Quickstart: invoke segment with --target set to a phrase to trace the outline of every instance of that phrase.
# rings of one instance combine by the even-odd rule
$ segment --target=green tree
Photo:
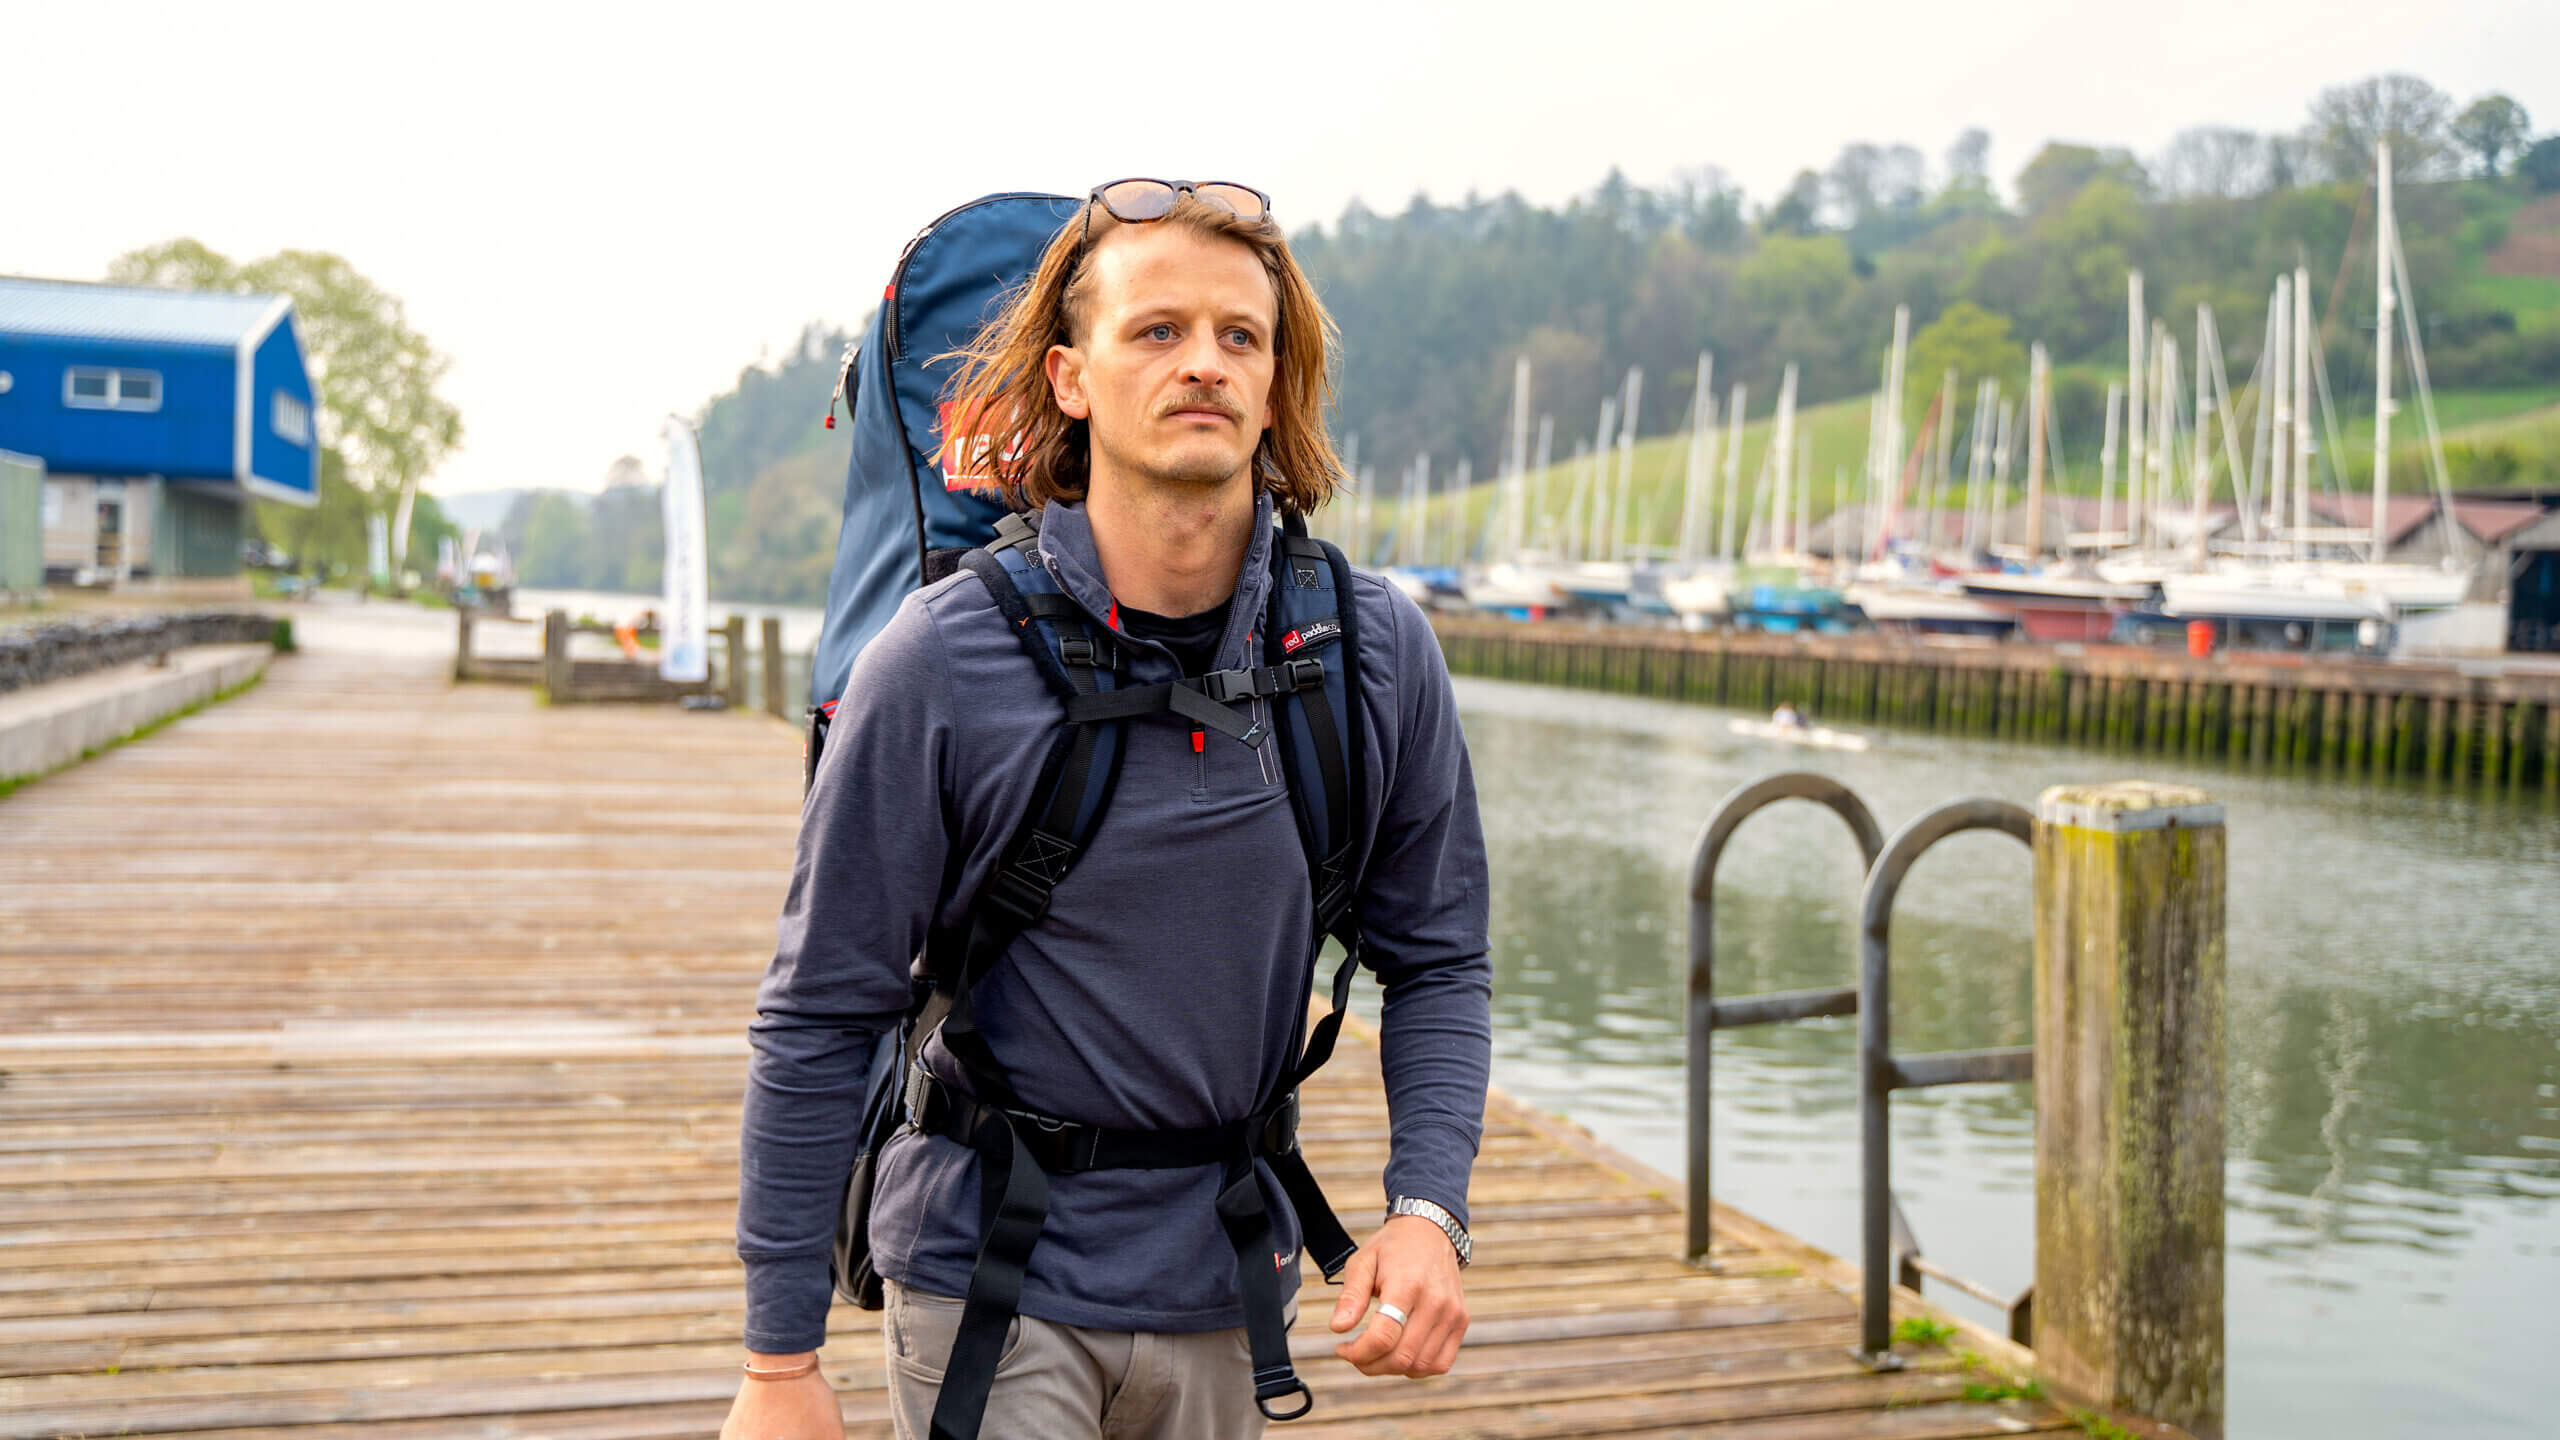
[[[1910,420],[1923,413],[1934,392],[1935,379],[1951,369],[1959,376],[1958,397],[1970,396],[1974,383],[1985,378],[1997,380],[2008,394],[2020,393],[2026,369],[2026,349],[2013,337],[2010,318],[1959,300],[1912,337],[1906,374],[1919,378],[1906,388]]]
[[[2490,178],[2498,177],[2500,158],[2522,146],[2530,135],[2530,120],[2525,108],[2507,96],[2493,93],[2476,99],[2452,122],[2451,138],[2481,160],[2481,174]]]
[[[407,554],[417,485],[462,439],[460,413],[436,391],[451,362],[407,323],[403,303],[334,253],[290,249],[241,265],[189,237],[127,252],[110,263],[107,276],[113,283],[246,293],[281,293],[293,299],[297,328],[319,400],[318,432],[323,449],[339,456],[342,476],[369,512],[383,513],[393,524],[395,553]]]
[[[2551,136],[2538,141],[2525,149],[2518,162],[2517,172],[2540,193],[2560,192],[2560,136]]]
[[[1810,170],[1799,172],[1788,188],[1763,216],[1762,227],[1764,233],[1803,236],[1814,234],[1819,230],[1824,184],[1822,177]]]
[[[2324,90],[2311,106],[2309,132],[2317,167],[2329,180],[2358,182],[2372,173],[2375,144],[2386,139],[2390,144],[2396,172],[2405,179],[2431,178],[2452,154],[2448,130],[2452,103],[2447,95],[2415,75],[2387,74]]]
[[[2022,170],[2016,180],[2021,209],[2031,221],[2069,202],[2087,186],[2101,179],[2111,180],[2135,197],[2148,191],[2148,175],[2130,153],[2118,147],[2104,150],[2085,145],[2055,142],[2047,144]]]

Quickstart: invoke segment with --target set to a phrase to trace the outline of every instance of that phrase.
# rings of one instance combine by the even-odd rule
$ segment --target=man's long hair
[[[1019,509],[1085,498],[1090,476],[1089,425],[1060,411],[1045,370],[1050,347],[1075,344],[1090,318],[1092,250],[1121,223],[1090,201],[1091,241],[1078,217],[1053,238],[1032,275],[1007,298],[1000,314],[952,357],[963,362],[946,391],[953,420],[942,442],[945,453],[959,445],[991,467],[997,485]],[[1253,458],[1255,489],[1273,494],[1275,506],[1307,515],[1327,503],[1339,485],[1341,468],[1323,419],[1335,391],[1331,360],[1337,330],[1273,220],[1244,221],[1232,212],[1183,193],[1165,218],[1151,222],[1245,245],[1260,261],[1278,300],[1270,426],[1262,433]]]

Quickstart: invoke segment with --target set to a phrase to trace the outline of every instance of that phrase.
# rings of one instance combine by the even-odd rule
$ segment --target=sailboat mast
[[[2273,304],[2275,314],[2272,354],[2275,362],[2269,380],[2269,392],[2274,397],[2270,442],[2268,513],[2272,525],[2281,529],[2286,509],[2284,498],[2291,484],[2290,448],[2293,432],[2293,342],[2292,276],[2278,276]],[[2296,554],[2301,554],[2303,540],[2297,533],[2291,541]]]
[[[1684,567],[1695,564],[1703,547],[1705,516],[1704,481],[1713,464],[1712,452],[1716,434],[1712,409],[1712,354],[1701,351],[1690,413],[1686,468],[1678,543],[1678,560]]]
[[[2111,383],[2107,393],[2102,446],[2100,451],[2101,483],[2098,530],[2102,535],[2112,531],[2113,510],[2117,479],[2116,466],[2119,438],[2119,427],[2124,405],[2124,389],[2121,384]]]
[[[2042,555],[2046,420],[2048,401],[2048,362],[2045,347],[2040,342],[2031,345],[2029,389],[2029,441],[2025,546],[2029,564],[2036,564]]]
[[[2395,408],[2391,396],[2392,332],[2397,299],[2394,291],[2392,256],[2397,243],[2393,190],[2392,158],[2387,140],[2376,140],[2377,194],[2376,261],[2377,276],[2376,373],[2376,407],[2370,559],[2377,564],[2384,561],[2387,547],[2386,506],[2388,491],[2390,420]]]
[[[1943,374],[1937,405],[1940,422],[1937,428],[1933,472],[1928,492],[1928,520],[1924,545],[1927,553],[1933,557],[1943,546],[1941,519],[1951,460],[1954,430],[1953,413],[1953,393],[1958,378],[1956,369],[1950,366]]]
[[[2168,326],[2155,319],[2150,325],[2150,372],[2154,372],[2150,390],[2150,423],[2153,427],[2153,439],[2150,443],[2150,477],[2143,482],[2144,517],[2150,524],[2150,541],[2161,542],[2161,505],[2166,505],[2179,438],[2179,348],[2168,336]]]
[[[1902,457],[1902,419],[1909,332],[1910,310],[1908,304],[1896,306],[1886,385],[1886,412],[1883,418],[1884,444],[1872,471],[1872,492],[1877,518],[1877,534],[1873,544],[1879,553],[1889,547],[1896,506]]]
[[[1777,408],[1774,467],[1780,489],[1778,502],[1773,508],[1774,524],[1782,530],[1787,523],[1787,496],[1793,487],[1794,423],[1799,368],[1792,362],[1785,367]],[[1793,555],[1795,545],[1782,542],[1776,548],[1782,555]]]
[[[1610,396],[1603,399],[1591,463],[1589,493],[1583,505],[1583,513],[1577,520],[1577,560],[1593,560],[1605,529],[1606,494],[1613,460],[1618,411],[1617,397]]]
[[[2139,549],[2144,537],[2142,491],[2145,473],[2145,403],[2150,381],[2145,352],[2148,324],[2144,306],[2142,273],[2136,269],[2128,275],[2128,330],[2129,334],[2126,441],[2126,492],[2128,507],[2127,534],[2132,547]]]
[[[1472,478],[1471,457],[1462,455],[1452,482],[1448,547],[1449,563],[1452,568],[1463,566],[1469,558],[1470,543],[1468,535],[1467,512],[1471,496]]]
[[[1537,481],[1537,493],[1533,498],[1535,511],[1542,529],[1548,524],[1547,506],[1554,419],[1552,413],[1541,413],[1534,464]]]
[[[2191,564],[2199,574],[2205,569],[2207,550],[2205,532],[2210,484],[2209,420],[2212,413],[2208,345],[2213,329],[2210,307],[2198,304],[2195,338],[2195,392],[2191,476],[2192,507],[2191,520]]]
[[[1626,401],[1619,436],[1619,456],[1618,477],[1613,511],[1614,529],[1612,560],[1626,560],[1629,547],[1628,528],[1631,522],[1632,479],[1634,466],[1633,453],[1642,388],[1643,372],[1640,366],[1631,366],[1626,383]]]
[[[2307,555],[2311,520],[2309,508],[2315,447],[2312,424],[2311,399],[2313,330],[2307,265],[2297,265],[2293,280],[2294,364],[2294,522],[2298,535],[2296,556]]]
[[[1515,361],[1515,389],[1505,491],[1504,560],[1517,557],[1525,541],[1528,404],[1531,378],[1531,363],[1525,353]]]
[[[1724,480],[1720,550],[1721,556],[1729,564],[1736,560],[1736,529],[1739,499],[1739,468],[1748,387],[1741,384],[1732,386],[1727,414],[1727,435],[1723,458]]]

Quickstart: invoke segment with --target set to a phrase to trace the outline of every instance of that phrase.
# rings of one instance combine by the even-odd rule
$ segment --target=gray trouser
[[[1265,1422],[1252,1401],[1251,1366],[1244,1329],[1172,1334],[1107,1332],[1017,1316],[1008,1332],[981,1427],[982,1440],[1251,1440],[1264,1434]],[[945,1362],[958,1327],[964,1302],[908,1289],[887,1281],[883,1327],[892,1415],[899,1440],[920,1440],[928,1434]]]

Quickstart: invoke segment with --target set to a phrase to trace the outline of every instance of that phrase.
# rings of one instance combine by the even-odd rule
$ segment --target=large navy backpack
[[[851,453],[839,540],[812,674],[810,767],[814,768],[828,721],[861,649],[885,626],[906,594],[949,572],[960,553],[986,543],[1007,507],[995,493],[946,475],[940,452],[945,418],[942,398],[958,362],[937,359],[967,344],[994,314],[1000,296],[1029,276],[1050,240],[1079,210],[1078,202],[1056,194],[1004,193],[981,198],[947,212],[907,244],[870,326],[848,361],[839,387],[851,406]]]
[[[965,567],[986,587],[1061,705],[1060,723],[1032,797],[963,932],[929,936],[904,1024],[877,1040],[832,1264],[838,1292],[862,1309],[884,1302],[867,1235],[878,1152],[902,1125],[946,1136],[980,1155],[981,1252],[932,1422],[934,1440],[974,1437],[1027,1264],[1046,1214],[1048,1175],[1095,1169],[1225,1166],[1218,1213],[1238,1258],[1258,1406],[1274,1420],[1303,1416],[1313,1401],[1289,1364],[1274,1234],[1253,1166],[1266,1164],[1291,1200],[1307,1254],[1334,1280],[1355,1250],[1297,1148],[1297,1087],[1330,1056],[1358,962],[1357,857],[1365,780],[1350,566],[1336,547],[1307,536],[1301,517],[1287,514],[1270,547],[1272,576],[1258,665],[1145,686],[1130,680],[1118,638],[1060,592],[1038,554],[1038,515],[1016,515],[972,472],[986,457],[942,446],[952,413],[943,395],[958,361],[936,360],[968,344],[1079,208],[1067,197],[1007,192],[947,212],[906,247],[877,315],[843,373],[853,438],[843,521],[814,668],[807,763],[811,778],[856,657],[910,592]],[[1164,721],[1279,751],[1305,855],[1315,935],[1343,943],[1329,1014],[1314,1027],[1278,1089],[1250,1117],[1203,1131],[1124,1131],[1026,1112],[974,1024],[969,992],[1047,903],[1101,824],[1116,784],[1127,725]],[[970,1081],[967,1091],[942,1084],[918,1061],[933,1035]],[[1247,701],[1268,700],[1270,725],[1253,723]]]

